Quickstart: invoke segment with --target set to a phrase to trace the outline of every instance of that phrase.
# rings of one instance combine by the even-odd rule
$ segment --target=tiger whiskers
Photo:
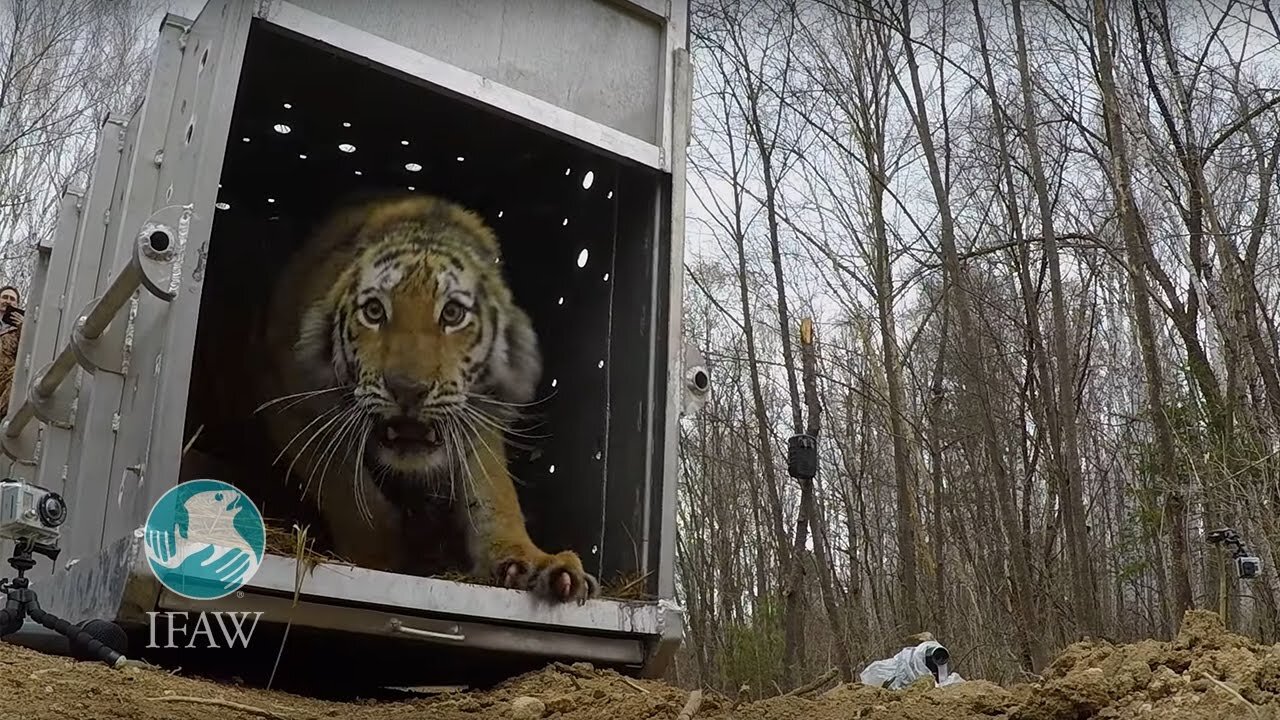
[[[444,417],[447,439],[445,444],[446,458],[449,468],[450,501],[455,501],[455,476],[464,475],[461,479],[464,484],[463,493],[463,504],[467,519],[472,529],[477,528],[471,510],[470,498],[474,497],[477,489],[474,476],[466,455],[463,451],[462,443],[467,440],[465,429],[460,426],[456,417],[452,413]]]
[[[346,418],[357,407],[353,404],[345,404],[336,406],[318,417],[322,417],[333,412],[332,418],[325,422],[322,426],[312,433],[309,439],[297,452],[286,470],[286,477],[292,477],[293,469],[298,460],[307,452],[307,448],[323,433],[340,421]],[[304,487],[303,492],[305,496],[309,485],[308,481],[308,487]],[[315,423],[314,419],[308,426]],[[339,411],[334,414],[333,410]]]
[[[479,495],[479,490],[474,473],[467,458],[476,456],[477,452],[474,442],[475,432],[468,432],[468,428],[464,426],[465,418],[450,414],[449,421],[452,430],[461,441],[465,441],[471,452],[459,458],[459,462],[466,475],[464,480],[466,483],[463,503],[469,524],[473,530],[477,528],[471,507],[471,501]],[[462,448],[458,447],[460,456]]]
[[[477,426],[476,420],[464,414],[456,416],[460,419],[470,431],[471,440],[470,445],[473,455],[478,454],[478,449],[475,444],[474,440],[479,440],[492,460],[502,461],[504,459],[499,455],[494,450],[484,438],[481,427]],[[513,473],[511,473],[509,468],[505,462],[499,462],[512,480],[520,484],[525,484]],[[500,432],[502,428],[493,428]]]
[[[490,428],[498,431],[505,436],[510,436],[533,441],[544,440],[552,436],[548,434],[533,434],[521,429],[514,428],[500,418],[493,417],[480,408],[472,405],[462,405],[461,410],[475,420]],[[532,449],[532,446],[514,443],[518,447],[525,449]]]
[[[317,489],[317,502],[323,491],[324,483],[329,468],[338,450],[349,433],[358,425],[362,415],[357,408],[353,407],[345,413],[344,420],[339,423],[331,434],[327,447],[318,452],[316,462],[313,466],[307,480],[306,487],[309,488],[314,477],[316,469],[320,469],[320,463],[324,462]]]
[[[547,402],[554,398],[559,391],[553,389],[547,396],[529,402],[521,403],[516,403],[500,400],[484,394],[472,393],[466,393],[467,399],[472,400],[481,401],[486,403],[503,407],[514,408],[526,408],[533,407]]]
[[[364,464],[365,449],[369,434],[372,429],[372,422],[366,417],[361,427],[359,445],[355,467],[355,475],[354,479],[357,510],[364,519],[369,527],[373,528],[373,519],[372,512],[369,507],[367,494],[368,490],[364,475],[368,472]]]
[[[299,430],[281,450],[271,464],[273,466],[281,460],[285,455],[294,442],[315,424],[321,421],[330,414],[339,413],[344,407],[340,404],[329,408],[319,414]]]
[[[253,412],[253,415],[273,405],[284,401],[293,399],[294,401],[280,410],[286,410],[310,398],[335,391],[350,390],[353,386],[349,384],[296,393],[280,396],[264,403],[256,408]]]

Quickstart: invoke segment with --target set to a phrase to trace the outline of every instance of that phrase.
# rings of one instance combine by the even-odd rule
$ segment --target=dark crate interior
[[[215,472],[228,482],[247,473],[282,474],[285,462],[272,469],[256,418],[227,417],[220,402],[235,390],[236,367],[252,372],[252,358],[237,357],[234,340],[250,308],[263,303],[282,263],[335,204],[358,192],[407,191],[437,194],[478,212],[493,227],[502,244],[504,272],[518,302],[532,317],[542,350],[544,369],[536,407],[509,443],[511,465],[533,540],[548,551],[575,549],[606,587],[638,577],[644,568],[645,507],[659,508],[659,483],[648,493],[646,473],[658,473],[661,464],[647,462],[653,379],[665,377],[665,352],[654,352],[649,320],[665,284],[654,276],[665,261],[655,228],[663,208],[660,176],[346,54],[255,19],[250,35],[231,125],[206,265],[186,427],[192,448],[184,457],[183,479]],[[250,492],[268,518],[319,524],[315,516],[278,482],[263,484],[279,492]],[[654,591],[654,572],[648,574],[641,587]],[[647,544],[651,569],[657,541]]]

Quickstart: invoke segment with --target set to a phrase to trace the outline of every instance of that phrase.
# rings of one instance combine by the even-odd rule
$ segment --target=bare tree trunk
[[[979,344],[979,331],[974,321],[966,294],[969,286],[964,276],[955,240],[955,222],[931,133],[931,125],[910,31],[910,15],[907,0],[902,0],[898,19],[911,83],[910,92],[898,84],[904,95],[914,99],[913,115],[940,217],[940,240],[943,269],[949,279],[948,299],[956,318],[967,362],[962,363],[967,375],[965,389],[976,398],[984,453],[996,486],[997,500],[1010,554],[1015,608],[1014,615],[1021,646],[1029,649],[1034,672],[1045,665],[1046,658],[1033,630],[1034,616],[1029,590],[1031,583],[1026,538],[1022,532],[1015,503],[1014,490],[1005,461],[993,414],[985,349]]]
[[[825,611],[831,626],[833,641],[836,651],[836,664],[845,682],[852,682],[854,678],[851,654],[848,647],[843,617],[837,605],[831,575],[831,566],[827,553],[826,529],[816,505],[814,481],[810,479],[802,482],[802,503],[801,512],[809,518],[814,531],[814,553],[817,575]],[[820,435],[822,406],[818,398],[816,359],[813,324],[808,317],[802,321],[800,334],[805,406],[808,417],[805,432],[815,438]]]
[[[1066,313],[1057,237],[1052,218],[1052,206],[1040,146],[1020,0],[1013,0],[1014,35],[1017,45],[1017,59],[1023,102],[1023,134],[1027,147],[1039,214],[1041,236],[1049,267],[1053,326],[1053,345],[1057,368],[1057,401],[1056,414],[1062,442],[1059,461],[1065,488],[1064,507],[1066,511],[1068,552],[1072,576],[1072,586],[1077,612],[1089,632],[1096,635],[1101,630],[1089,557],[1089,545],[1085,523],[1085,510],[1075,397],[1076,361],[1068,346]],[[1048,393],[1051,386],[1045,385],[1044,392]]]
[[[1189,557],[1185,544],[1185,510],[1176,475],[1173,433],[1166,414],[1162,374],[1149,302],[1150,289],[1147,277],[1147,253],[1141,234],[1133,193],[1126,138],[1115,84],[1111,45],[1105,0],[1093,0],[1094,35],[1098,46],[1098,72],[1109,144],[1111,151],[1112,171],[1126,249],[1138,336],[1146,375],[1147,402],[1156,436],[1159,473],[1166,485],[1166,511],[1174,546],[1175,586],[1190,574],[1183,562]],[[1189,604],[1189,581],[1186,587],[1176,589],[1178,605]]]
[[[900,596],[898,620],[909,628],[918,628],[922,620],[919,598],[918,566],[916,556],[915,487],[909,472],[913,466],[908,445],[899,351],[894,311],[895,288],[886,222],[884,217],[885,165],[882,124],[873,114],[880,111],[875,107],[869,111],[864,109],[860,139],[869,178],[871,233],[873,239],[872,270],[881,348],[888,400],[888,416],[897,502],[897,538]],[[876,101],[880,96],[880,89],[875,87],[872,94]]]

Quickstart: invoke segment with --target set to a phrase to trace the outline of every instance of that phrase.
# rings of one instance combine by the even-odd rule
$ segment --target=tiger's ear
[[[489,361],[489,369],[495,398],[503,402],[521,404],[530,402],[533,398],[541,377],[542,363],[538,339],[528,316],[522,309],[510,304],[503,324],[495,340],[495,345]]]
[[[335,350],[337,327],[333,319],[333,314],[326,299],[310,303],[300,319],[297,338],[294,344],[294,354],[298,364],[312,383],[328,385],[345,376],[345,362]]]

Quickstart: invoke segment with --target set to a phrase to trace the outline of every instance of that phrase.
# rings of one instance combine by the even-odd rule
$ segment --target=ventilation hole
[[[577,266],[580,268],[585,267],[588,259],[589,254],[588,249],[584,248],[580,251],[577,257]]]
[[[405,169],[411,172],[418,172],[422,170],[422,166],[420,164],[411,162],[404,165]]]
[[[305,154],[299,154],[299,158],[304,160],[307,159],[308,156]]]
[[[345,128],[349,128],[351,127],[351,123],[349,122],[343,122],[342,125]]]
[[[606,196],[608,200],[609,199],[612,199],[614,194],[613,191],[609,191]]]
[[[558,300],[557,304],[559,305],[563,305],[564,303],[564,298],[562,295]]]
[[[277,201],[273,198],[268,198],[267,201],[268,203],[273,204]]]
[[[220,210],[225,210],[230,209],[230,205],[225,202],[215,202],[215,207]]]
[[[288,134],[292,131],[291,126],[281,123],[273,126],[273,128],[277,133],[282,134]]]
[[[345,153],[352,153],[356,151],[356,147],[354,145],[347,143],[343,143],[338,146],[339,150]]]
[[[601,369],[603,368],[605,364],[604,360],[599,360],[601,361],[598,361],[597,367]]]
[[[605,273],[603,276],[603,280],[604,282],[608,282],[610,277],[610,273]]]
[[[457,156],[456,159],[457,162],[463,162],[465,161],[465,157],[463,156]]]
[[[207,63],[209,55],[209,50],[210,49],[206,48],[203,53],[200,60],[199,69],[203,70]]]
[[[287,102],[283,104],[284,109],[292,109],[292,105],[291,104]]]
[[[168,233],[161,230],[156,230],[151,233],[148,238],[148,242],[151,249],[156,252],[165,252],[170,246],[171,241]]]
[[[709,378],[706,372],[702,370],[698,370],[694,375],[693,382],[696,388],[701,391],[705,391],[709,386]]]
[[[187,126],[185,137],[186,144],[190,144],[193,136],[194,126],[194,121]]]
[[[549,466],[549,474],[554,474],[557,467],[553,464]]]
[[[407,146],[410,144],[408,140],[401,140],[400,143],[403,146]]]
[[[557,387],[558,383],[558,379],[553,378],[551,381],[550,386],[553,388]]]
[[[594,179],[594,174],[592,171],[588,171],[584,176],[582,184],[583,189],[589,189],[593,185]]]

